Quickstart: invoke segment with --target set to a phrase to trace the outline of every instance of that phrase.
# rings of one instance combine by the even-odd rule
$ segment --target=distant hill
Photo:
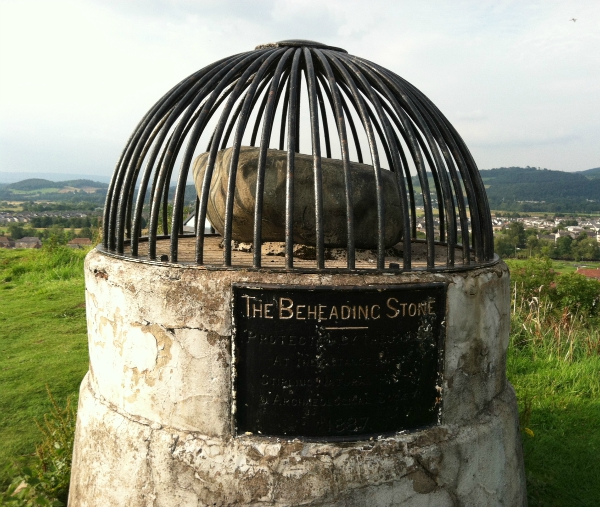
[[[45,179],[53,182],[74,180],[79,179],[85,179],[109,183],[110,179],[110,176],[99,174],[90,174],[56,173],[34,172],[10,172],[0,170],[0,186],[21,181],[27,179]]]
[[[577,172],[554,171],[529,167],[502,167],[480,171],[487,193],[491,209],[511,211],[567,212],[600,213],[600,167]],[[70,202],[87,201],[103,205],[108,186],[106,183],[85,179],[77,179],[56,182],[41,178],[32,178],[0,186],[0,200],[13,201],[43,201]],[[189,184],[186,188],[186,198],[193,199],[195,195],[194,187]],[[420,191],[420,180],[415,176],[412,181],[416,192]],[[430,188],[434,189],[431,173],[428,173]],[[171,198],[175,190],[172,186],[169,193]],[[420,196],[417,196],[417,205],[421,204]]]
[[[33,178],[5,185],[3,189],[11,189],[24,191],[41,190],[50,188],[55,189],[73,188],[81,190],[92,188],[102,189],[109,188],[107,184],[91,180],[83,179],[55,182],[49,180],[37,178]]]
[[[554,171],[529,167],[504,167],[480,171],[492,209],[520,210],[524,211],[575,212],[598,212],[600,208],[600,176],[600,168],[579,172],[572,172]]]
[[[579,174],[583,174],[585,176],[590,179],[596,179],[600,178],[600,167],[596,168],[590,169],[583,171],[579,171]]]
[[[0,186],[0,200],[57,201],[78,201],[103,202],[108,188],[108,184],[86,179],[79,179],[56,182],[40,178],[31,178],[20,181]]]

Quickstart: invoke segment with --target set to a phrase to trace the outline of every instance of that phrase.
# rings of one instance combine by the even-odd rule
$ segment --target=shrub
[[[76,409],[71,403],[71,398],[68,398],[66,406],[62,408],[58,405],[47,386],[46,388],[52,405],[50,413],[44,415],[44,422],[35,421],[43,437],[41,444],[36,447],[37,463],[31,467],[24,467],[19,470],[13,467],[13,480],[8,488],[4,493],[0,493],[0,505],[19,507],[48,506],[55,507],[67,505],[76,418]]]
[[[516,297],[518,305],[523,300],[530,300],[534,297],[540,298],[544,298],[550,295],[553,291],[557,274],[552,268],[552,261],[548,258],[536,258],[534,257],[520,263],[519,265],[509,264],[511,268],[511,280],[513,288],[513,297]]]
[[[564,309],[574,313],[578,313],[585,317],[593,317],[600,314],[600,281],[588,278],[578,273],[571,273],[561,275],[557,278],[556,287],[552,297],[557,307]]]

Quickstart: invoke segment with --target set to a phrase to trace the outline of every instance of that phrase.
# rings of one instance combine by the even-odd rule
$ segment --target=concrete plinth
[[[85,271],[90,359],[90,370],[81,387],[69,506],[82,506],[358,506],[522,506],[526,504],[524,475],[514,392],[504,376],[509,329],[509,276],[504,263],[464,272],[376,274],[308,274],[237,270],[208,270],[193,266],[176,266],[135,262],[92,251],[86,259]],[[233,282],[309,285],[365,286],[439,281],[448,283],[444,369],[442,424],[424,430],[355,442],[312,442],[255,435],[235,436],[232,412],[231,359],[231,303]]]

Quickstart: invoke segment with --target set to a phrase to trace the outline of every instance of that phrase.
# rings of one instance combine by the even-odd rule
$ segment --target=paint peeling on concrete
[[[405,506],[526,506],[515,396],[505,377],[505,359],[509,328],[509,293],[508,270],[503,264],[461,273],[400,273],[390,276],[359,274],[310,274],[203,270],[190,267],[138,264],[92,251],[85,260],[90,348],[90,371],[81,387],[70,502],[74,506],[273,506],[301,505],[346,507]],[[238,281],[319,285],[364,285],[443,281],[448,283],[447,332],[443,381],[443,417],[440,426],[392,437],[351,443],[309,442],[251,435],[234,436],[232,421],[231,356],[231,284]]]

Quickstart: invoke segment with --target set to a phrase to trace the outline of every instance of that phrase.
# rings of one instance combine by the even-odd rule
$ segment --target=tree
[[[533,235],[529,235],[527,238],[526,243],[527,248],[529,252],[529,257],[531,257],[535,254],[539,253],[540,246],[540,242],[538,238],[537,237]]]
[[[526,237],[524,227],[522,223],[518,222],[511,222],[508,227],[506,231],[506,235],[516,258],[516,252],[517,248],[523,248],[525,245]]]
[[[10,237],[14,240],[20,239],[24,237],[25,236],[23,227],[20,224],[16,223],[12,223],[8,225],[8,233]]]
[[[513,256],[515,252],[514,248],[505,234],[500,234],[495,236],[494,240],[495,246],[495,251],[501,258],[505,258]]]
[[[562,259],[570,258],[572,254],[571,247],[573,240],[570,236],[563,236],[558,238],[556,242],[556,247],[555,251],[558,258],[564,258]]]
[[[600,259],[600,244],[593,238],[589,237],[586,235],[581,235],[577,240],[572,243],[571,247],[573,258],[578,261],[581,260],[596,260]]]

